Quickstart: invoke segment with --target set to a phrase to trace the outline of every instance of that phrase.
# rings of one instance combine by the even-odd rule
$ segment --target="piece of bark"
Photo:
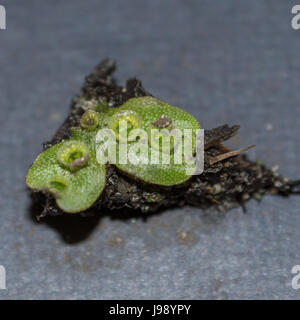
[[[240,127],[236,125],[231,127],[226,124],[211,130],[205,130],[205,159],[204,172],[198,176],[194,176],[182,186],[164,187],[144,184],[123,174],[112,165],[107,166],[106,181],[106,187],[96,203],[82,215],[93,214],[106,209],[112,210],[129,209],[144,213],[155,212],[167,207],[180,206],[187,204],[203,208],[214,208],[223,211],[239,205],[244,206],[245,201],[253,197],[259,200],[264,193],[279,194],[285,196],[299,192],[299,181],[290,181],[281,177],[276,173],[262,165],[249,161],[245,156],[237,155],[223,160],[220,155],[224,154],[224,147],[221,143],[235,135]],[[116,68],[115,62],[107,58],[97,66],[94,70],[85,80],[80,96],[74,99],[71,106],[70,114],[54,136],[52,140],[44,144],[45,149],[65,139],[69,138],[71,133],[70,128],[79,125],[80,118],[84,111],[78,103],[78,99],[83,96],[87,99],[106,99],[110,108],[120,106],[130,98],[151,95],[142,86],[141,81],[134,79],[128,80],[125,88],[118,86],[111,77]],[[44,210],[39,216],[63,214],[56,205],[53,197],[46,193],[33,193],[34,201],[43,202]],[[210,161],[210,159],[219,159],[219,161]]]

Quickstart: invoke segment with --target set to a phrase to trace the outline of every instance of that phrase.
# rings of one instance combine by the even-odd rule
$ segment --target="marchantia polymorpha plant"
[[[238,154],[248,148],[233,151],[228,150],[221,143],[235,135],[239,127],[224,125],[214,129],[205,131],[205,155],[204,171],[201,175],[191,176],[186,174],[187,163],[178,164],[152,164],[138,165],[117,163],[100,164],[97,160],[95,136],[100,128],[108,128],[114,131],[118,140],[129,137],[131,129],[142,129],[147,132],[153,127],[170,130],[175,128],[196,130],[200,128],[200,123],[189,113],[151,96],[142,86],[140,81],[132,79],[127,82],[126,89],[119,86],[111,79],[111,74],[115,69],[115,64],[110,60],[105,60],[95,68],[91,75],[87,77],[81,93],[73,102],[70,114],[51,142],[46,143],[44,150],[37,158],[29,170],[26,179],[26,183],[36,197],[36,201],[44,201],[45,208],[41,216],[65,213],[85,213],[89,211],[97,212],[102,209],[115,209],[130,208],[147,213],[171,206],[188,204],[205,208],[214,207],[220,210],[225,210],[241,204],[252,197],[259,199],[266,193],[288,195],[299,191],[299,181],[292,182],[259,164],[251,162]],[[120,131],[120,123],[124,119],[129,125],[126,133]],[[160,145],[150,144],[150,148],[162,152]]]

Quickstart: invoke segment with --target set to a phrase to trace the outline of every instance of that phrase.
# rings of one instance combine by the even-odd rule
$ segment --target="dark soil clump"
[[[287,196],[293,193],[300,193],[299,181],[290,181],[262,165],[248,160],[245,155],[237,155],[221,160],[217,158],[231,151],[222,145],[222,142],[232,137],[237,133],[239,126],[230,126],[226,124],[211,130],[205,130],[205,169],[201,175],[192,177],[188,182],[181,186],[171,187],[161,187],[144,184],[124,175],[112,165],[107,168],[106,186],[102,194],[92,208],[81,215],[87,215],[101,211],[105,209],[113,210],[117,209],[136,210],[137,214],[155,212],[167,207],[182,206],[187,204],[206,209],[213,208],[223,211],[240,205],[244,206],[245,202],[252,198],[259,200],[266,193]],[[45,149],[71,136],[70,128],[79,125],[80,118],[84,111],[78,102],[82,98],[106,101],[110,107],[116,107],[121,105],[131,98],[150,95],[142,86],[141,80],[133,79],[128,80],[125,88],[120,86],[113,80],[112,75],[116,68],[115,62],[108,59],[100,63],[86,79],[80,95],[72,101],[70,114],[51,141],[43,144]],[[35,201],[39,202],[45,208],[40,216],[62,214],[51,195],[39,192],[32,194]]]

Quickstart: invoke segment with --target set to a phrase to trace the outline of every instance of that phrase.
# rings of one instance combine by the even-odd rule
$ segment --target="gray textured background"
[[[36,223],[32,217],[31,201],[24,185],[26,171],[40,150],[42,142],[51,138],[67,114],[70,100],[79,90],[85,75],[103,58],[108,56],[117,59],[119,67],[116,77],[123,84],[128,77],[136,76],[142,80],[145,87],[156,96],[187,110],[197,117],[206,129],[225,123],[241,125],[240,135],[230,144],[236,147],[256,143],[257,147],[248,153],[252,159],[258,157],[271,167],[278,165],[280,174],[292,178],[299,178],[300,148],[299,136],[300,102],[300,32],[291,29],[291,8],[295,1],[277,0],[226,1],[172,0],[131,1],[67,0],[62,1],[0,0],[7,8],[7,31],[0,31],[0,106],[1,110],[0,197],[0,263],[7,269],[7,290],[0,290],[0,299],[101,299],[122,298],[175,299],[198,298],[228,299],[269,298],[273,299],[300,298],[300,292],[291,288],[291,268],[300,262],[299,241],[300,214],[299,209],[300,199],[294,196],[289,199],[267,196],[260,204],[250,201],[246,215],[239,208],[222,215],[189,207],[164,212],[146,219],[116,219],[112,216],[97,218],[91,222],[59,218],[47,223]],[[267,131],[268,123],[274,127]]]

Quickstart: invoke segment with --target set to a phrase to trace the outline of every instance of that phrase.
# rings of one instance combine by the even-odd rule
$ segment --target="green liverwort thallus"
[[[30,189],[38,191],[45,191],[54,195],[57,204],[64,212],[73,213],[84,211],[93,205],[101,194],[105,187],[106,165],[98,162],[96,155],[96,137],[98,130],[106,128],[113,130],[117,141],[122,141],[126,139],[129,146],[138,142],[128,140],[131,129],[142,129],[149,133],[148,138],[152,128],[162,129],[166,132],[175,129],[183,130],[188,129],[196,130],[201,128],[199,122],[188,113],[156,98],[148,96],[130,99],[120,107],[114,108],[98,108],[95,102],[82,116],[79,127],[72,127],[72,137],[53,146],[41,153],[34,162],[28,172],[26,179],[26,183]],[[167,164],[160,163],[136,164],[128,163],[124,164],[117,161],[114,165],[120,170],[132,177],[145,183],[163,186],[172,186],[181,184],[191,177],[185,172],[189,164],[184,161],[180,164],[173,163],[171,155],[171,162]],[[155,144],[149,137],[149,155],[153,149],[162,154],[164,151],[159,144]],[[127,122],[127,132],[122,132],[120,124],[123,120]],[[171,143],[170,150],[172,151],[176,146]]]

